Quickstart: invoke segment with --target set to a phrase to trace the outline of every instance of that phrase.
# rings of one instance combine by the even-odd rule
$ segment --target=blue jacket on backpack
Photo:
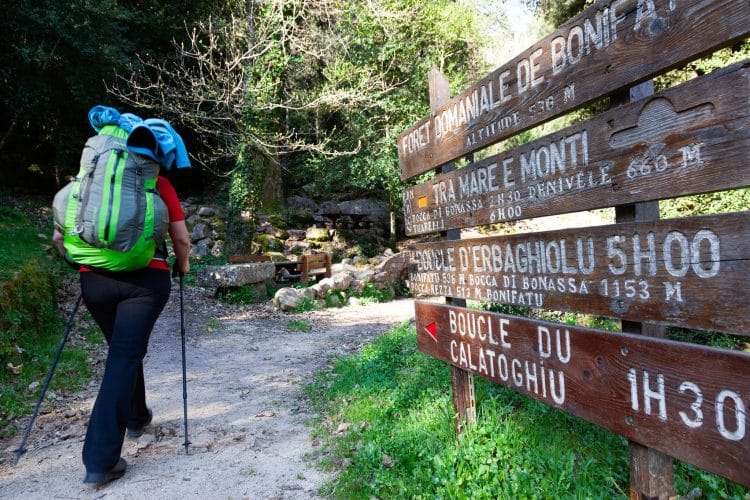
[[[115,108],[99,105],[91,108],[88,114],[90,123],[97,133],[106,125],[117,125],[129,133],[125,143],[129,151],[149,157],[168,170],[174,166],[178,168],[191,168],[189,157],[182,138],[166,120],[151,118],[144,120],[138,116],[130,113],[121,113]]]

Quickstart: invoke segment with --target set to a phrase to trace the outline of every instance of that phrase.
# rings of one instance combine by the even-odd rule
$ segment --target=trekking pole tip
[[[21,456],[28,451],[24,448],[18,448],[14,450],[15,456],[13,463],[14,468],[17,465],[20,460]]]

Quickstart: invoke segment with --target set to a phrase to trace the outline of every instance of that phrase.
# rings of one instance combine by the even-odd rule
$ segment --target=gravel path
[[[125,477],[99,489],[82,483],[84,471],[80,456],[85,427],[99,381],[80,394],[58,396],[53,408],[39,417],[20,462],[14,468],[12,461],[21,436],[0,443],[0,499],[187,499],[302,499],[317,498],[316,490],[331,476],[315,468],[318,445],[310,439],[306,421],[313,416],[301,389],[336,356],[355,353],[373,337],[414,316],[413,300],[405,299],[382,304],[346,307],[293,315],[277,313],[268,303],[246,307],[228,306],[217,302],[207,290],[185,287],[190,455],[185,455],[184,443],[179,310],[179,291],[175,285],[170,301],[154,330],[145,364],[148,403],[154,411],[154,421],[138,440],[126,439],[122,456],[130,463]],[[312,327],[309,332],[291,331],[289,322],[292,318],[304,321]],[[104,349],[91,362],[101,369]],[[29,418],[18,419],[23,430]]]

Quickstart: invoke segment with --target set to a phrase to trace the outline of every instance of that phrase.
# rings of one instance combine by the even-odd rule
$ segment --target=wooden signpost
[[[589,421],[618,434],[731,479],[750,488],[750,437],[750,377],[737,377],[750,372],[750,358],[747,354],[634,335],[607,332],[425,302],[416,302],[418,346],[422,352]]]
[[[402,179],[410,179],[605,96],[618,107],[553,134],[458,169],[443,169],[431,180],[405,190],[403,197],[407,235],[441,232],[442,240],[414,245],[408,286],[419,294],[448,296],[447,305],[415,303],[419,350],[450,363],[458,430],[473,418],[473,373],[629,438],[631,458],[631,498],[671,498],[674,494],[671,457],[676,457],[750,487],[750,441],[747,412],[750,405],[750,354],[663,340],[665,325],[716,330],[750,337],[750,211],[659,221],[658,199],[750,186],[750,60],[654,95],[646,83],[630,89],[630,102],[621,98],[628,88],[685,62],[741,40],[750,35],[750,2],[745,0],[601,0],[511,61],[449,100],[446,82],[430,74],[432,113],[399,136],[398,145]],[[465,227],[614,206],[617,223],[612,225],[462,240],[455,233]],[[467,309],[465,299],[619,317],[625,335]]]
[[[446,103],[400,135],[398,139],[398,152],[403,179],[408,179],[570,111],[621,88],[649,79],[659,73],[696,57],[741,40],[750,33],[750,6],[746,0],[614,0],[599,1],[518,56]]]
[[[574,311],[633,320],[642,320],[750,335],[750,317],[745,313],[750,298],[750,211],[732,214],[621,224],[537,233],[429,243],[414,245],[412,265],[409,274],[410,289],[420,294],[437,295],[566,311]]]
[[[743,63],[631,104],[614,109],[587,121],[433,179],[404,191],[403,197],[406,234],[410,235],[599,208],[750,185],[750,171],[744,163],[750,155],[750,107],[737,104],[750,100],[750,67]]]

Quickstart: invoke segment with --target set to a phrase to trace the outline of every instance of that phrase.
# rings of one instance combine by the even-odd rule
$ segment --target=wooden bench
[[[297,268],[301,275],[300,278],[301,282],[306,283],[309,281],[310,277],[314,276],[319,279],[322,277],[331,277],[331,269],[332,255],[328,253],[322,253],[318,254],[301,255],[300,257]]]

